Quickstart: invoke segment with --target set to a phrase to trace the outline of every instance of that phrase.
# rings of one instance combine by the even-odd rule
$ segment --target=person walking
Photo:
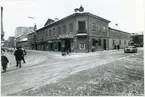
[[[16,67],[18,67],[18,65],[21,69],[21,62],[23,54],[23,50],[22,52],[21,47],[17,47],[17,49],[14,53],[14,54],[16,61]]]
[[[118,45],[117,47],[119,51],[120,47],[120,46]]]
[[[7,66],[7,65],[9,62],[8,58],[3,54],[5,53],[2,53],[1,58],[1,63],[3,71],[3,73],[6,72]]]
[[[25,54],[26,56],[26,52],[24,48],[21,48],[21,49],[23,53],[22,57],[23,63],[27,63],[26,62],[24,58]]]

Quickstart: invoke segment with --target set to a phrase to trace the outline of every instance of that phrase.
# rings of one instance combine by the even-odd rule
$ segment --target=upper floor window
[[[65,35],[66,31],[66,25],[64,25],[63,28],[63,32]]]
[[[61,27],[58,27],[58,35],[62,34],[61,33]]]
[[[69,32],[73,32],[73,23],[70,23],[69,26]]]
[[[49,32],[49,36],[51,36],[52,31],[50,29]]]
[[[86,29],[85,26],[85,21],[78,21],[78,29],[81,30],[85,30]]]
[[[126,40],[124,40],[124,44],[126,44]]]
[[[121,45],[121,40],[119,40],[119,44]]]
[[[103,32],[107,32],[107,29],[104,25],[103,28]]]
[[[92,31],[96,31],[96,28],[95,23],[92,23]]]
[[[98,27],[98,31],[100,34],[101,30],[101,27],[99,23],[98,25],[97,29]]]
[[[46,36],[48,36],[48,31],[46,29],[45,34],[46,32]]]
[[[55,28],[53,28],[53,35],[55,35]]]

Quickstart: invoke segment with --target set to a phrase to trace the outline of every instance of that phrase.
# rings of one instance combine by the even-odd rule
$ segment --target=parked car
[[[136,46],[129,46],[125,48],[124,49],[124,53],[137,53],[137,49],[138,50]]]

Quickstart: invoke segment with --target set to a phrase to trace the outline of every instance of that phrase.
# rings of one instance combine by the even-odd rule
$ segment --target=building
[[[109,27],[109,49],[117,49],[118,44],[120,47],[121,48],[127,47],[129,45],[129,41],[131,40],[130,36],[131,34],[130,33],[115,29]]]
[[[126,32],[116,30],[108,27],[108,24],[111,22],[108,20],[103,18],[87,12],[82,12],[84,13],[75,13],[68,16],[64,18],[57,21],[51,21],[51,24],[49,18],[44,27],[39,29],[34,32],[30,34],[28,34],[28,41],[30,48],[36,49],[38,50],[57,51],[61,51],[63,48],[64,47],[71,52],[91,52],[93,48],[96,51],[102,50],[106,50],[113,49],[112,40],[117,44],[117,38],[121,39],[121,41],[124,41],[125,38],[126,42],[126,45],[129,39],[128,33],[127,35]],[[117,33],[119,36],[115,38],[113,35]],[[124,46],[125,45],[121,45],[122,49]]]
[[[15,37],[13,36],[11,36],[8,38],[9,39],[4,41],[4,45],[2,46],[6,47],[13,48],[15,47]]]
[[[34,27],[17,27],[15,31],[15,37],[16,41],[15,39],[16,45],[16,46],[20,45],[19,46],[24,44],[22,44],[24,42],[20,42],[27,39],[27,35],[33,32],[34,32]],[[21,44],[20,44],[20,43],[21,43]]]

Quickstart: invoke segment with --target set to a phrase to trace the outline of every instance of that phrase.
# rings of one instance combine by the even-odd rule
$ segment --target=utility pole
[[[1,7],[1,41],[4,41],[4,37],[3,39],[4,36],[3,25],[3,7]]]

